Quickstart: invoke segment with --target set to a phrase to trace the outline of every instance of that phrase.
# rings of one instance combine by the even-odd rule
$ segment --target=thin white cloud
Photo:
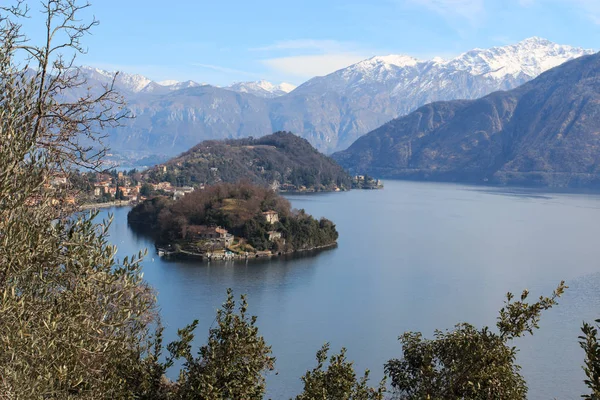
[[[568,7],[580,12],[582,16],[586,17],[594,23],[600,25],[600,0],[519,0],[519,4],[524,7],[529,7],[537,4],[560,3],[567,5]]]
[[[297,81],[301,79],[305,79],[325,75],[360,61],[378,52],[371,49],[367,50],[358,43],[326,39],[295,39],[275,42],[271,44],[251,49],[251,51],[266,53],[260,62],[273,72],[285,79]]]
[[[83,65],[88,65],[111,72],[117,71],[129,74],[139,74],[155,81],[170,79],[176,80],[185,79],[181,72],[180,68],[174,66],[152,65],[147,64],[133,65],[117,64],[92,61],[86,61],[80,64]]]
[[[336,53],[332,54],[305,55],[284,57],[262,60],[263,64],[282,75],[305,79],[325,75],[365,59],[368,57],[362,54],[346,53]]]
[[[228,74],[235,74],[248,76],[255,77],[257,76],[257,74],[250,72],[231,68],[219,66],[218,65],[199,63],[192,63],[191,65],[193,66],[211,70]]]
[[[508,45],[517,42],[508,36],[504,35],[496,35],[489,38],[491,39],[491,40],[502,45]]]
[[[485,17],[485,11],[484,0],[405,0],[411,3],[427,8],[432,11],[437,13],[448,19],[457,19],[465,20],[472,25],[479,25]]]
[[[600,0],[561,0],[570,5],[579,6],[582,12],[593,22],[600,25]]]
[[[278,41],[272,44],[260,47],[249,49],[252,51],[276,51],[305,50],[323,52],[341,51],[358,47],[353,43],[333,40],[305,39],[292,40]]]

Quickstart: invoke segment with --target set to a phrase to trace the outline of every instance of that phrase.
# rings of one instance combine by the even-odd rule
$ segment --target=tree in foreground
[[[88,5],[78,5],[73,1],[50,0],[42,2],[46,37],[42,45],[36,46],[22,35],[19,22],[28,12],[21,1],[12,7],[0,7],[0,375],[0,397],[12,399],[65,398],[125,398],[136,390],[129,386],[139,372],[141,359],[147,351],[150,324],[155,315],[155,300],[151,289],[141,280],[139,257],[116,262],[116,249],[107,242],[107,223],[98,225],[92,222],[94,215],[74,216],[64,200],[71,193],[68,188],[55,189],[51,184],[53,178],[76,165],[93,168],[97,166],[102,152],[96,150],[95,134],[107,125],[114,125],[125,115],[120,112],[120,100],[109,86],[92,95],[82,88],[84,84],[72,63],[74,55],[82,50],[79,40],[95,22],[80,24],[76,15]],[[66,90],[80,90],[80,94],[70,102]]]
[[[385,377],[376,389],[368,386],[369,376],[370,372],[367,370],[362,378],[358,379],[354,370],[352,362],[347,361],[346,356],[346,349],[343,347],[339,354],[334,355],[330,357],[327,369],[324,368],[329,350],[329,344],[325,344],[317,353],[317,366],[313,369],[307,372],[301,379],[304,385],[304,389],[302,393],[295,398],[298,400],[383,400],[385,392]]]
[[[266,343],[263,337],[259,335],[255,316],[248,317],[246,298],[242,296],[238,312],[236,314],[236,303],[231,289],[229,288],[227,300],[217,312],[216,327],[210,329],[207,344],[201,347],[196,357],[193,353],[191,344],[198,321],[179,331],[179,340],[169,344],[170,359],[184,359],[184,365],[177,380],[175,394],[177,399],[205,399],[209,400],[232,399],[262,399],[265,393],[265,382],[264,373],[273,369],[275,360],[271,355],[271,348]]]
[[[513,301],[514,296],[508,292],[505,305],[500,311],[497,324],[497,333],[488,328],[478,329],[468,324],[458,324],[453,331],[436,331],[432,340],[424,339],[421,333],[407,332],[399,338],[403,345],[403,358],[390,360],[384,367],[391,378],[391,383],[399,399],[496,399],[507,400],[526,399],[527,389],[526,383],[516,362],[517,349],[512,344],[512,340],[533,332],[537,328],[542,311],[552,308],[567,287],[562,281],[550,297],[540,297],[538,301],[532,304],[527,303],[528,291],[524,291],[518,301]]]
[[[600,324],[600,320],[595,320],[597,326],[584,322],[582,328],[582,336],[579,337],[581,346],[585,353],[584,369],[586,376],[585,383],[592,392],[581,397],[588,400],[596,400],[600,399],[600,346],[598,332],[598,324]]]
[[[76,54],[84,50],[79,41],[97,22],[80,23],[77,15],[90,4],[71,0],[45,0],[40,3],[45,20],[45,40],[37,47],[22,34],[20,22],[29,12],[25,2],[17,1],[14,6],[0,6],[0,399],[114,399],[259,398],[264,391],[263,371],[273,366],[269,348],[257,334],[254,318],[247,319],[245,299],[237,315],[231,294],[217,317],[219,327],[211,330],[208,344],[202,348],[197,359],[178,341],[166,347],[176,352],[163,361],[163,336],[156,312],[155,295],[142,279],[140,262],[142,255],[117,261],[115,247],[107,243],[108,222],[94,223],[95,214],[73,214],[74,209],[63,200],[72,194],[71,188],[51,186],[52,179],[76,167],[95,169],[100,167],[104,150],[101,141],[103,127],[117,125],[126,114],[122,110],[122,102],[110,86],[89,91],[73,63]],[[178,382],[171,382],[164,376],[177,356],[186,360]],[[181,332],[189,336],[191,331],[188,327]]]

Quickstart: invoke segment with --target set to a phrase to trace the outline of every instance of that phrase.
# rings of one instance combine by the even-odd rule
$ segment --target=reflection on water
[[[509,196],[516,197],[536,199],[541,199],[548,200],[553,198],[549,195],[541,194],[537,194],[533,192],[528,191],[524,189],[501,189],[493,190],[471,189],[478,192],[495,195]]]
[[[529,288],[532,295],[549,294],[563,278],[570,287],[559,306],[545,315],[535,336],[514,342],[521,350],[519,358],[530,387],[530,399],[572,399],[583,393],[582,353],[577,343],[581,321],[600,317],[600,246],[596,245],[600,232],[600,196],[485,189],[446,184],[430,184],[386,181],[385,190],[288,196],[295,208],[303,208],[316,217],[324,216],[336,222],[340,235],[338,248],[318,253],[314,257],[226,262],[165,261],[150,253],[144,263],[145,278],[156,288],[168,339],[173,339],[177,329],[199,318],[199,344],[203,341],[228,288],[233,288],[236,294],[248,293],[250,312],[258,316],[258,325],[277,358],[277,374],[268,376],[269,396],[273,398],[289,398],[301,390],[300,376],[315,364],[314,355],[324,342],[330,341],[335,351],[344,345],[359,369],[371,368],[375,382],[381,377],[383,362],[401,354],[397,336],[406,330],[418,330],[430,337],[436,328],[444,329],[462,321],[493,326],[506,292]],[[141,248],[153,249],[152,241],[128,230],[125,209],[113,209],[115,220],[111,228],[111,241],[119,247],[119,257],[137,252]]]

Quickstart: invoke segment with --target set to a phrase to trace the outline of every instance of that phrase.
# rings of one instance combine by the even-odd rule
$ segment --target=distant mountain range
[[[516,89],[496,92],[477,100],[463,100],[431,103],[406,116],[394,120],[360,138],[348,149],[333,155],[334,159],[353,172],[370,174],[379,177],[470,182],[561,187],[600,187],[600,53],[576,59],[554,68]]]
[[[112,83],[113,78],[116,74],[115,86],[119,91],[125,95],[130,95],[139,93],[156,94],[163,95],[175,91],[209,85],[206,83],[200,83],[190,80],[182,82],[174,80],[167,80],[155,82],[144,76],[137,74],[130,74],[119,72],[111,72],[88,66],[84,66],[79,69],[88,81],[93,84],[107,84]],[[253,82],[238,82],[223,88],[223,89],[241,93],[246,93],[265,98],[271,98],[287,94],[297,87],[285,82],[278,85],[273,84],[264,80]]]
[[[436,59],[421,61],[411,57],[395,55],[371,58],[325,76],[314,78],[294,89],[288,85],[276,85],[266,82],[239,83],[223,88],[191,82],[153,82],[139,75],[118,74],[117,86],[121,88],[136,119],[127,122],[126,126],[110,131],[107,143],[114,152],[132,151],[173,155],[182,152],[203,140],[262,136],[277,131],[291,131],[305,138],[321,151],[328,153],[346,148],[362,135],[399,116],[405,115],[423,105],[434,101],[460,99],[474,99],[495,91],[512,89],[534,78],[543,72],[564,62],[594,51],[556,44],[540,38],[530,38],[514,45],[484,49],[476,49],[449,60]],[[90,86],[110,79],[110,74],[93,68],[85,68]]]

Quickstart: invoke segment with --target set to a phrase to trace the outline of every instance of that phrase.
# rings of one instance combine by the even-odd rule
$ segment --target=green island
[[[268,188],[246,183],[222,183],[194,191],[177,200],[164,196],[158,196],[141,202],[128,213],[128,224],[139,233],[151,232],[159,255],[164,256],[197,258],[209,260],[222,259],[237,259],[272,256],[319,249],[333,246],[337,243],[338,233],[333,222],[324,218],[317,220],[303,210],[293,210],[288,200]]]

